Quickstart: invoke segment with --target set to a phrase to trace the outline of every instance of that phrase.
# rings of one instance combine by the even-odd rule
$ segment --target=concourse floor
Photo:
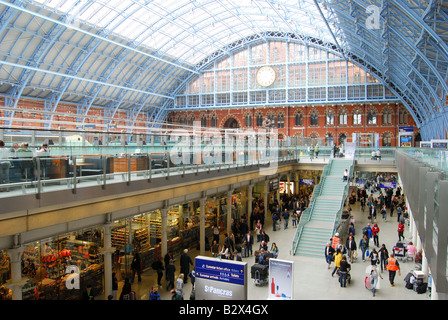
[[[317,258],[294,256],[290,254],[293,238],[296,231],[289,221],[289,227],[285,230],[282,223],[281,230],[273,232],[271,220],[268,216],[264,230],[270,237],[270,241],[276,243],[279,249],[278,259],[294,261],[294,300],[430,300],[429,292],[422,294],[418,294],[414,291],[406,288],[403,280],[407,273],[415,269],[415,264],[411,261],[405,262],[399,261],[401,269],[401,277],[397,272],[394,288],[389,285],[388,271],[381,272],[380,285],[374,298],[372,292],[365,288],[366,267],[370,266],[370,261],[361,262],[361,250],[358,250],[358,259],[352,264],[351,275],[352,281],[345,288],[341,288],[337,276],[331,277],[334,265],[329,270],[324,258],[324,248],[322,248],[322,258]],[[380,245],[384,243],[390,253],[398,240],[397,223],[396,213],[391,217],[388,209],[388,219],[385,223],[379,214],[377,221],[380,229],[379,238]],[[136,278],[131,290],[136,292],[137,300],[148,300],[150,288],[156,283],[156,274],[152,269],[142,273],[142,282],[138,283]],[[358,245],[362,228],[368,223],[367,212],[363,213],[360,209],[359,202],[352,206],[352,215],[354,216],[356,233],[355,238]],[[257,286],[248,274],[248,294],[249,300],[268,300],[268,286]],[[162,300],[168,300],[172,297],[166,289],[167,282],[163,279],[159,291]],[[191,289],[191,281],[184,285],[184,299],[189,300]],[[243,258],[248,264],[248,272],[254,263],[254,256]],[[404,234],[407,242],[411,240],[407,224]],[[192,259],[199,253],[195,250],[189,252]],[[176,279],[180,268],[177,258],[176,267]],[[117,296],[119,296],[123,282],[120,282]],[[260,245],[255,242],[254,250]],[[96,299],[106,299],[103,295]]]

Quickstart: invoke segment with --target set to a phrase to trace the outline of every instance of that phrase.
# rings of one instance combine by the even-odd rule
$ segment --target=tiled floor
[[[271,242],[275,242],[279,248],[279,259],[294,261],[294,299],[301,300],[340,300],[344,299],[355,300],[430,300],[429,293],[423,294],[418,294],[412,290],[405,288],[404,278],[409,271],[414,270],[414,262],[400,262],[401,270],[401,276],[397,275],[395,281],[395,287],[390,287],[387,270],[381,274],[380,285],[374,298],[371,291],[365,289],[364,280],[366,276],[365,270],[371,261],[363,262],[359,259],[353,263],[351,272],[352,282],[346,287],[341,289],[337,276],[331,277],[333,266],[329,270],[324,259],[292,256],[290,253],[292,242],[296,229],[290,226],[286,230],[272,231],[271,221],[268,217],[265,229],[270,237]],[[388,212],[388,222],[383,222],[381,218],[377,221],[380,227],[379,240],[380,244],[384,243],[390,252],[398,239],[396,213],[391,219]],[[143,273],[141,283],[134,282],[132,289],[136,292],[138,300],[147,300],[149,296],[149,291],[156,280],[155,272],[151,270]],[[248,294],[249,300],[266,300],[268,296],[268,286],[256,286],[249,273],[248,286]],[[367,213],[361,213],[359,202],[352,206],[352,213],[355,219],[356,239],[358,245],[359,242],[361,230],[367,223]],[[162,286],[159,290],[162,300],[168,300],[172,297],[166,289],[166,281],[162,279]],[[184,285],[185,299],[189,299],[191,288],[190,282]],[[248,271],[254,262],[254,257],[243,258],[248,264]],[[198,253],[192,249],[189,254],[193,259]],[[410,237],[409,230],[405,230],[405,236]],[[121,282],[118,293],[121,293]],[[175,266],[179,271],[179,265]],[[99,300],[105,297],[98,297]]]

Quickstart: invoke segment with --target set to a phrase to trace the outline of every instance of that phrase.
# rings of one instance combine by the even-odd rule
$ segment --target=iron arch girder
[[[77,55],[77,56],[72,62],[67,73],[72,74],[77,74],[78,72],[84,65],[91,55],[102,43],[100,39],[98,38],[91,37],[87,43]],[[71,78],[63,78],[58,87],[52,95],[48,99],[52,105],[52,110],[50,111],[55,111],[61,98],[70,84],[74,80]],[[109,29],[103,29],[98,32],[101,37],[106,37],[110,34],[112,34],[114,29],[113,28]],[[90,4],[86,1],[82,7],[77,11],[77,15],[81,11]],[[51,127],[53,116],[54,115],[50,115],[49,123],[47,125]],[[76,19],[76,16],[71,15],[70,18],[72,19]],[[89,100],[94,101],[94,96]],[[83,38],[88,36],[84,34]],[[73,37],[75,33],[71,36]],[[101,77],[98,79],[102,79]]]
[[[437,78],[442,85],[444,90],[445,90],[445,93],[448,93],[448,86],[437,70],[434,66],[424,55],[421,51],[410,43],[408,39],[404,37],[400,34],[394,30],[392,28],[392,32],[404,42],[409,46],[409,48],[414,49],[413,51],[417,54],[422,61],[426,63],[433,73]]]
[[[432,28],[426,23],[422,17],[420,17],[401,0],[395,0],[391,1],[391,5],[396,7],[405,15],[410,17],[412,19],[408,19],[408,21],[414,21],[414,24],[418,27],[420,27],[433,38],[443,51],[448,55],[448,46]],[[433,6],[428,6],[426,11],[423,16],[427,15],[432,11],[430,10],[435,10]],[[429,1],[434,5],[434,1]]]
[[[15,9],[29,14],[40,18],[52,23],[63,26],[69,29],[73,30],[89,35],[89,36],[99,38],[105,42],[114,44],[119,47],[122,47],[140,54],[148,56],[166,63],[171,64],[174,66],[185,70],[194,73],[195,71],[188,66],[174,63],[164,58],[156,56],[140,50],[131,48],[125,44],[116,41],[108,38],[101,37],[96,34],[71,24],[68,24],[60,19],[58,20],[31,10],[27,9],[22,6],[18,6],[14,4],[7,2],[3,0],[0,0],[0,4],[11,7]],[[53,10],[49,11],[56,15],[59,15],[57,11]]]
[[[18,102],[30,79],[35,72],[34,68],[39,65],[40,61],[44,58],[46,54],[50,49],[52,45],[63,31],[62,27],[57,28],[54,24],[50,31],[46,34],[44,38],[39,44],[33,54],[30,60],[27,64],[27,66],[32,68],[23,68],[22,72],[18,80],[18,85],[14,86],[10,94],[11,98],[10,103],[7,107],[11,108],[11,117],[15,116],[14,115],[14,110],[17,106]]]
[[[391,49],[395,54],[402,62],[399,68],[394,68],[395,72],[393,72],[394,76],[392,81],[397,81],[396,79],[402,79],[402,83],[405,83],[405,79],[411,82],[418,88],[421,88],[409,77],[409,73],[404,75],[404,70],[409,70],[414,72],[422,81],[427,87],[430,90],[431,94],[437,102],[439,97],[438,98],[437,94],[424,76],[420,72],[420,71],[415,68],[409,60],[403,58],[399,51],[398,53],[396,48],[392,47]],[[401,78],[396,78],[397,73],[401,75]],[[439,107],[443,107],[442,106],[439,100]],[[422,96],[426,96],[425,94],[421,92]],[[427,101],[429,105],[431,101]]]
[[[154,67],[154,64],[157,63],[155,60],[149,58],[142,64],[147,66],[142,70],[135,70],[133,76],[132,74],[131,79],[135,79],[129,83],[131,86],[138,82],[140,83],[139,78],[140,77],[148,70],[149,70]],[[162,71],[166,71],[166,69],[167,69],[171,70],[169,72],[165,73],[164,78],[165,79],[170,76],[171,73],[176,71],[177,69],[169,65],[165,65],[165,69]],[[120,102],[114,105],[113,117],[118,109],[119,109],[121,102]],[[119,97],[125,98],[124,97],[126,93],[122,89],[117,95]],[[165,81],[158,81],[159,79],[158,77],[154,77],[153,83],[158,82],[160,86]],[[149,87],[152,85],[146,84],[145,87]],[[142,105],[140,109],[144,107],[144,105]],[[156,90],[159,87],[155,87]],[[150,98],[149,95],[148,98]]]
[[[439,37],[431,30],[430,32],[428,26],[412,12],[406,9],[404,5],[401,0],[393,1],[390,4],[394,6],[398,6],[401,10],[398,11],[399,16],[410,23],[413,22],[405,17],[403,11],[411,16],[417,21],[422,22],[419,24],[412,23],[417,30],[418,27],[422,28],[433,36],[437,41],[441,41]],[[397,37],[405,43],[411,48],[414,49],[414,52],[421,57],[438,77],[440,82],[445,82],[440,77],[438,73],[434,68],[434,67],[418,49],[405,37],[400,33],[402,32],[397,31],[395,27],[390,27],[390,31],[394,33]],[[361,5],[359,0],[353,0],[353,2],[357,4],[361,7],[364,8],[362,3]],[[444,43],[444,49],[447,53],[448,47]],[[444,83],[445,91],[448,92],[446,83]],[[396,12],[394,9],[394,13]]]

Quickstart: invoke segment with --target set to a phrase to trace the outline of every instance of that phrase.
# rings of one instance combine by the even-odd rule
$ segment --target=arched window
[[[377,124],[377,120],[376,111],[374,109],[370,109],[367,116],[368,118],[367,120],[369,125],[373,125]]]
[[[340,111],[339,118],[339,125],[347,125],[347,113],[345,109],[343,109]]]
[[[301,111],[298,111],[295,116],[295,126],[303,126],[303,115]]]
[[[201,120],[201,127],[207,127],[207,120],[206,115],[202,115]]]
[[[246,114],[245,119],[245,126],[248,127],[252,127],[252,116],[250,114]]]
[[[179,125],[183,125],[183,118],[180,114],[178,117],[178,121],[177,121]]]
[[[312,125],[317,126],[318,124],[318,116],[316,110],[313,110],[310,117],[310,125]]]
[[[343,133],[339,136],[339,144],[340,146],[345,144],[345,143],[347,139],[346,135]]]
[[[399,113],[399,124],[408,124],[408,113],[409,115],[408,111],[403,108],[400,108]]]
[[[189,123],[190,126],[193,126],[195,121],[195,116],[193,115],[191,115]]]
[[[216,128],[217,126],[217,118],[216,114],[213,114],[211,118],[211,127]]]
[[[284,128],[285,126],[285,119],[283,113],[280,112],[277,117],[277,128]]]
[[[385,147],[390,147],[391,145],[392,138],[391,134],[386,132],[386,133],[383,134],[382,138],[383,142],[382,140],[382,145]]]
[[[392,113],[390,109],[389,108],[385,108],[383,111],[382,120],[382,124],[389,125],[393,124],[392,123]]]
[[[360,109],[356,109],[353,114],[353,125],[361,125],[362,123],[362,115],[360,111],[358,110]]]
[[[256,121],[256,125],[257,127],[261,127],[263,124],[263,116],[261,112],[260,111],[257,115]]]
[[[326,125],[334,125],[334,115],[332,110],[328,110],[327,112],[326,119]]]

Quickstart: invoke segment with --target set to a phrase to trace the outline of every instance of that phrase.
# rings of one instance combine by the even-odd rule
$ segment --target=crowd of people
[[[382,176],[378,175],[377,180],[369,181],[360,185],[357,191],[353,191],[350,198],[351,206],[358,200],[362,214],[365,214],[368,222],[363,227],[358,237],[355,227],[355,220],[352,214],[350,217],[348,235],[344,243],[338,232],[329,240],[325,249],[325,259],[329,270],[333,262],[334,266],[331,275],[339,274],[340,287],[345,287],[351,266],[358,258],[358,250],[362,262],[370,261],[368,280],[371,286],[373,296],[375,296],[378,279],[384,271],[388,272],[390,286],[395,286],[395,279],[397,272],[400,276],[400,265],[395,252],[396,247],[401,247],[404,254],[414,260],[417,265],[421,263],[422,251],[416,253],[416,247],[411,241],[406,243],[404,232],[409,218],[405,197],[399,185],[394,188],[379,188],[379,183]],[[396,219],[397,227],[397,241],[392,248],[388,249],[385,243],[380,243],[380,222],[376,212],[381,212],[381,222],[388,223]],[[359,237],[359,242],[355,238]]]

